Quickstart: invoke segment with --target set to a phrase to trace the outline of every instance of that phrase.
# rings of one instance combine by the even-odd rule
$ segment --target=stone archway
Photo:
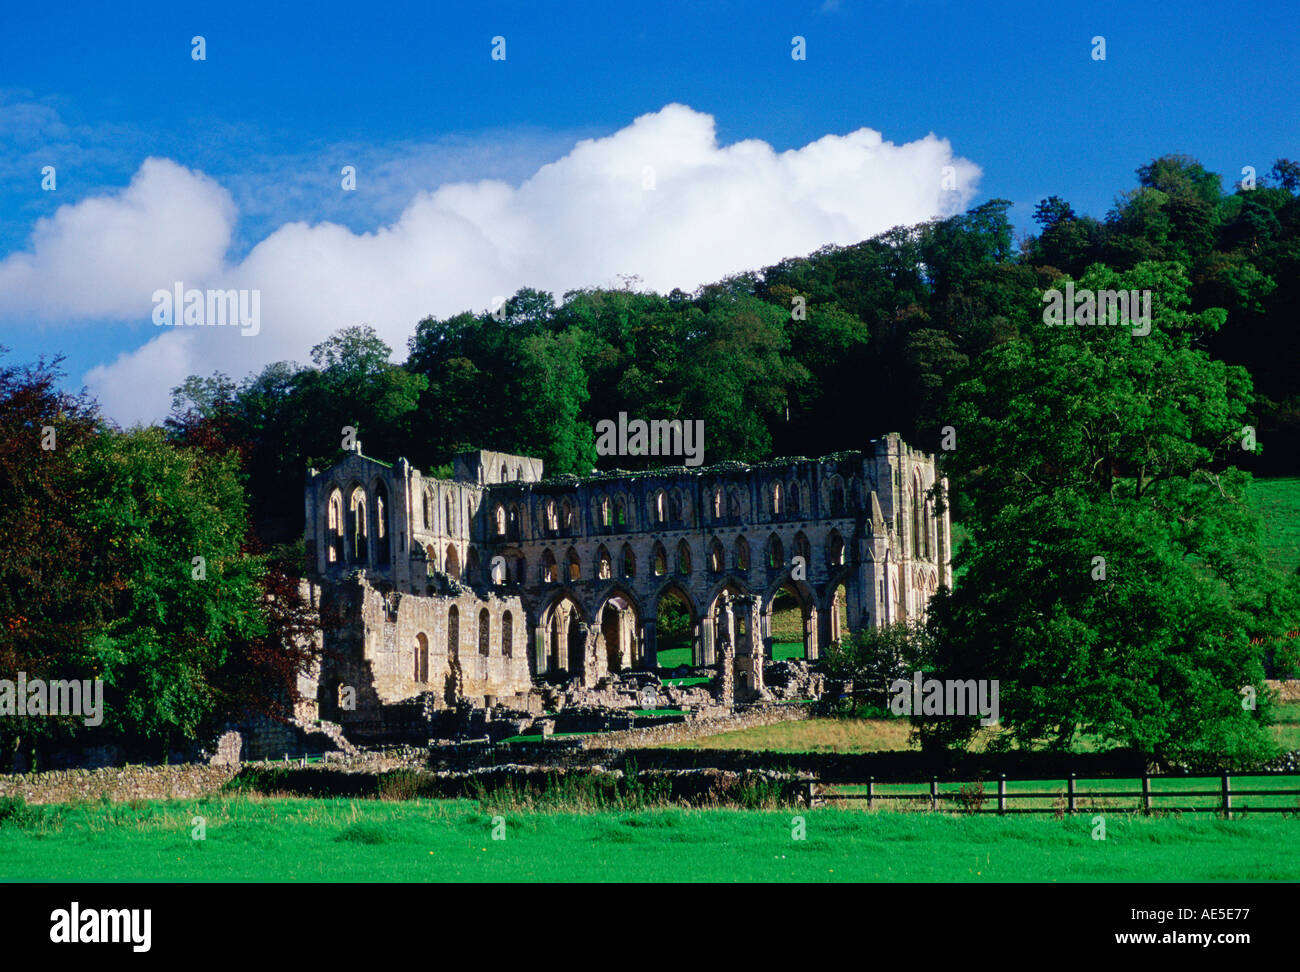
[[[621,585],[610,586],[595,599],[595,608],[592,613],[598,627],[595,655],[599,658],[602,666],[606,672],[619,672],[641,667],[644,661],[643,614],[637,599]]]
[[[807,582],[795,580],[788,574],[769,587],[763,599],[763,636],[771,659],[800,658],[811,661],[818,659],[820,645],[818,623],[818,609],[815,593]]]
[[[819,608],[820,630],[819,642],[823,647],[836,641],[847,639],[859,625],[860,618],[853,617],[856,610],[861,615],[863,605],[867,605],[866,623],[870,623],[869,606],[872,602],[870,591],[863,593],[856,590],[854,568],[846,567],[833,574],[826,584]]]
[[[699,614],[689,594],[680,583],[674,581],[663,586],[654,598],[655,666],[662,668],[675,668],[681,665],[698,665],[702,663],[701,659]]]
[[[587,667],[585,658],[586,620],[578,599],[571,591],[565,589],[556,594],[541,614],[539,625],[543,640],[543,651],[538,661],[538,674],[563,672],[570,676],[586,672]]]

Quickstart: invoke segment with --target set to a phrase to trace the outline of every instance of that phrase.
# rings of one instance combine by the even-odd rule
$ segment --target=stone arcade
[[[612,673],[658,666],[657,622],[664,599],[676,599],[690,619],[693,665],[715,667],[720,674],[719,701],[764,699],[764,659],[770,658],[772,605],[783,590],[802,611],[805,658],[815,660],[821,648],[849,631],[921,615],[938,586],[951,584],[949,519],[936,510],[935,457],[912,450],[892,433],[862,451],[805,459],[544,479],[541,459],[483,451],[458,454],[451,481],[427,477],[402,458],[392,465],[354,452],[326,471],[309,470],[305,488],[306,540],[313,598],[343,620],[325,635],[325,660],[308,693],[319,702],[305,713],[349,725],[376,719],[381,707],[416,699],[433,708],[500,705],[540,712],[533,678],[560,673],[591,687]]]

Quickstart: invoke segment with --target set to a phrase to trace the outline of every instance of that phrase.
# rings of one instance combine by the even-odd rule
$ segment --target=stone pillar
[[[652,672],[658,668],[657,650],[657,636],[656,631],[657,619],[646,619],[643,623],[643,647],[641,667]]]
[[[729,709],[734,708],[735,700],[735,674],[734,651],[730,644],[723,642],[720,647],[719,703]]]
[[[545,625],[538,625],[534,630],[534,673],[540,675],[546,671],[548,654],[547,645],[547,629]]]
[[[950,514],[948,507],[949,500],[948,482],[945,476],[941,481],[944,511],[939,523],[940,545],[939,555],[940,559],[940,585],[951,587],[953,582],[951,565],[952,549]]]
[[[721,630],[717,632],[718,640],[733,647],[733,653],[736,643],[736,638],[734,620],[732,608],[733,596],[725,591],[720,597],[720,609]]]
[[[583,684],[587,687],[594,686],[605,673],[606,667],[604,661],[599,657],[600,633],[598,626],[589,625],[585,622],[579,622],[578,626],[583,636]]]
[[[758,638],[751,638],[750,662],[751,668],[751,686],[756,698],[761,696],[765,693],[764,672],[765,644],[763,640]],[[754,596],[749,606],[750,614],[750,631],[757,631],[762,617],[761,598]]]
[[[714,620],[710,617],[706,617],[701,620],[700,628],[701,655],[700,666],[713,666],[716,662],[715,641]]]
[[[620,671],[626,671],[634,666],[635,650],[633,623],[632,615],[630,611],[619,612],[618,619],[617,648]]]
[[[557,668],[571,674],[568,653],[568,614],[566,610],[555,617],[557,640],[556,648]]]
[[[815,607],[811,607],[807,616],[803,621],[806,656],[807,661],[811,662],[819,659],[820,647],[818,613]]]

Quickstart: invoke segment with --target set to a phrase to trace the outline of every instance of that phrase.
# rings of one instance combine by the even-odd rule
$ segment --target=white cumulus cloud
[[[74,321],[97,318],[132,318],[148,313],[152,291],[175,280],[219,275],[235,222],[235,206],[228,193],[212,180],[165,159],[148,158],[125,189],[114,197],[93,197],[58,209],[52,217],[40,219],[32,232],[30,249],[0,260],[0,313],[4,318],[24,316],[46,322]]]
[[[166,412],[169,389],[189,374],[223,370],[238,377],[280,358],[306,360],[308,348],[342,326],[371,323],[400,355],[419,318],[486,308],[524,285],[554,292],[615,282],[621,275],[637,275],[648,289],[686,289],[827,245],[853,243],[900,224],[915,223],[962,208],[972,199],[981,170],[934,135],[896,146],[868,127],[781,152],[756,139],[720,146],[712,116],[673,103],[606,137],[584,140],[516,186],[493,180],[449,184],[416,195],[395,222],[362,234],[332,223],[282,225],[235,264],[225,260],[236,216],[229,194],[212,180],[165,160],[148,159],[121,194],[84,200],[37,224],[29,250],[0,260],[0,321],[25,314],[56,321],[148,322],[152,293],[182,280],[187,288],[253,288],[261,291],[260,332],[247,338],[234,328],[162,328],[143,346],[89,372],[87,382],[110,414],[122,421],[156,420]]]

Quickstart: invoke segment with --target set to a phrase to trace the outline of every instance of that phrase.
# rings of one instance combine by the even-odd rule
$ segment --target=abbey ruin
[[[767,698],[763,663],[771,658],[773,602],[793,600],[801,614],[804,658],[816,660],[821,647],[853,630],[923,615],[930,595],[951,582],[949,522],[933,456],[912,450],[892,433],[859,452],[741,464],[544,478],[540,459],[483,451],[456,455],[452,479],[429,478],[401,458],[391,465],[355,451],[327,471],[308,470],[305,488],[306,542],[314,598],[343,621],[324,635],[325,659],[313,686],[315,715],[344,725],[372,720],[383,707],[418,699],[426,709],[500,706],[541,713],[536,683],[566,677],[574,685],[597,689],[617,674],[658,669],[657,623],[666,600],[676,601],[689,619],[691,663],[715,671],[713,698],[724,704]],[[354,706],[339,701],[351,689]]]

